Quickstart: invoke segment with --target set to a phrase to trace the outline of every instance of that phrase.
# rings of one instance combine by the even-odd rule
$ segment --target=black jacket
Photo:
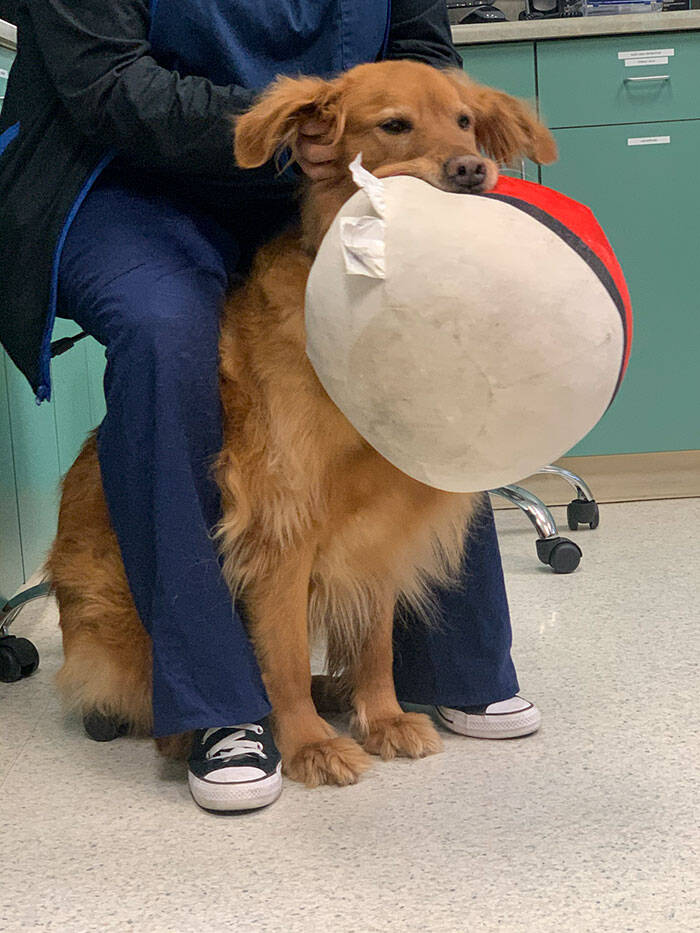
[[[18,52],[10,76],[0,122],[0,341],[30,382],[39,402],[50,397],[50,366],[51,308],[55,308],[60,242],[79,203],[113,152],[138,169],[198,180],[207,178],[245,187],[274,185],[272,169],[241,173],[232,163],[229,115],[247,109],[254,92],[237,86],[217,86],[204,77],[184,76],[160,66],[149,52],[149,0],[19,0],[17,12]],[[444,0],[393,0],[387,52],[388,58],[410,58],[438,65],[461,65],[461,59],[452,45]]]
[[[4,20],[12,24],[16,23],[17,0],[0,0],[0,19]]]

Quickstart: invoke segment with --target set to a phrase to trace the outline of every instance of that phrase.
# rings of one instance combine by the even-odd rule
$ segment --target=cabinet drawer
[[[537,44],[539,102],[542,115],[551,127],[602,125],[696,118],[700,118],[700,96],[698,90],[700,51],[700,33],[658,33],[593,39],[579,39]]]
[[[8,74],[14,59],[15,52],[0,46],[0,110],[5,94]]]

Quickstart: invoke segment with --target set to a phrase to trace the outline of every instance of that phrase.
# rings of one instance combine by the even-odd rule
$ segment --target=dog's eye
[[[458,124],[462,129],[466,130],[471,127],[471,118],[466,115],[461,115],[458,119]]]
[[[412,124],[407,120],[399,118],[394,118],[383,122],[380,126],[381,129],[386,132],[392,134],[399,134],[409,132],[413,129]]]

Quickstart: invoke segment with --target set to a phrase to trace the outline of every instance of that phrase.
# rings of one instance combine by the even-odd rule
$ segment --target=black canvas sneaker
[[[477,738],[500,739],[521,737],[533,733],[539,729],[541,722],[541,714],[537,707],[529,701],[517,695],[509,699],[482,706],[449,707],[443,706],[435,707],[440,720],[447,729],[460,734]]]
[[[281,759],[273,739],[267,718],[257,723],[247,723],[226,727],[197,730],[194,735],[189,764],[188,780],[193,799],[204,809],[225,812],[233,812],[254,809],[268,805],[278,798],[282,789]]]

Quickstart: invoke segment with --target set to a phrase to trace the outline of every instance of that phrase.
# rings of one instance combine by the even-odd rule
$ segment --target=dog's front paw
[[[309,787],[315,787],[324,784],[347,785],[356,783],[360,776],[370,765],[370,758],[354,740],[348,737],[340,736],[303,745],[289,758],[283,757],[283,770],[290,778],[304,783]]]
[[[382,759],[387,760],[400,756],[419,758],[439,752],[443,746],[441,740],[429,717],[420,713],[404,713],[400,715],[375,721],[370,724],[363,746],[365,750],[371,754],[380,755]]]

